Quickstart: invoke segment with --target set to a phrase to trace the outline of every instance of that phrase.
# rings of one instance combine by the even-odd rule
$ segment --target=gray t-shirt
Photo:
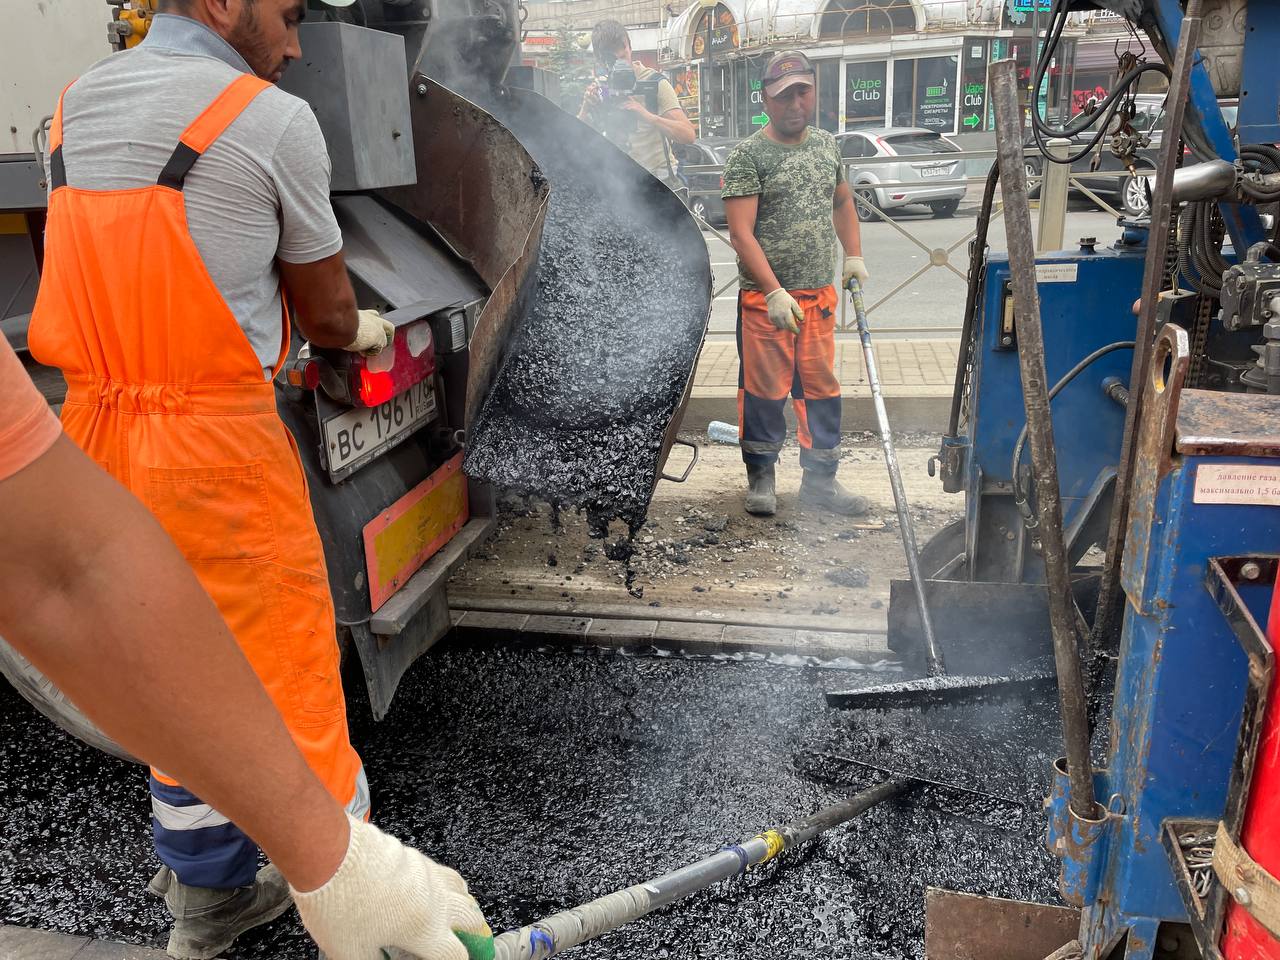
[[[318,122],[307,103],[273,86],[259,95],[195,164],[185,181],[184,193],[190,233],[218,289],[243,330],[269,379],[281,346],[280,280],[274,259],[307,264],[339,253],[343,241],[329,201],[330,159]],[[68,89],[64,103],[64,159],[69,186],[92,190],[120,190],[154,185],[187,126],[241,73],[252,72],[241,56],[218,35],[194,20],[174,15],[158,15],[142,44],[98,62]],[[146,264],[121,264],[121,270],[146,272]]]

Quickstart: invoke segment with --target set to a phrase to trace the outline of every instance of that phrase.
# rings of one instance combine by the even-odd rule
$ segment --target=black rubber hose
[[[1129,89],[1146,72],[1158,72],[1167,78],[1171,75],[1169,69],[1162,64],[1139,64],[1121,77],[1106,98],[1098,105],[1097,112],[1087,115],[1081,114],[1061,127],[1051,127],[1040,114],[1038,104],[1033,104],[1031,111],[1033,137],[1040,152],[1052,162],[1072,164],[1088,155],[1107,134],[1122,97],[1128,95]],[[1039,90],[1067,24],[1069,11],[1067,0],[1054,0],[1044,46],[1037,64],[1033,89]],[[1069,139],[1098,123],[1099,118],[1105,120],[1084,148],[1078,152],[1062,159],[1055,158],[1049,152],[1043,138],[1047,136]]]
[[[1217,214],[1217,204],[1212,201],[1202,201],[1199,205],[1198,221],[1199,229],[1194,248],[1202,258],[1199,264],[1204,282],[1212,289],[1220,291],[1222,287],[1222,275],[1230,266],[1221,254],[1222,237],[1218,236],[1214,228],[1214,219]]]
[[[1117,341],[1099,348],[1084,357],[1065,374],[1049,391],[1050,402],[1070,383],[1081,373],[1100,358],[1121,349],[1134,349],[1136,341]],[[1025,492],[1021,486],[1019,475],[1023,451],[1027,436],[1027,429],[1025,423],[1015,445],[1012,463],[1011,476],[1016,503],[1020,510],[1027,502]]]
[[[1202,294],[1206,292],[1200,272],[1193,262],[1192,240],[1194,225],[1194,204],[1188,204],[1180,215],[1179,233],[1177,248],[1178,269],[1180,274],[1196,292]]]
[[[964,316],[960,340],[960,352],[954,385],[947,437],[953,438],[957,435],[968,368],[972,357],[971,341],[974,335],[976,317],[981,295],[981,283],[987,238],[999,175],[999,163],[993,163],[987,176],[980,210],[971,247]]]

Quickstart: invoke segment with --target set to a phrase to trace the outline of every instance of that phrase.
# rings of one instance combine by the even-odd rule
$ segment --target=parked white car
[[[935,217],[952,217],[966,193],[966,166],[963,156],[951,161],[937,158],[939,154],[960,153],[961,148],[943,135],[929,129],[916,127],[880,127],[861,129],[837,135],[837,141],[846,164],[846,174],[857,200],[860,220],[869,221],[879,219],[871,204],[884,211],[912,204],[922,204],[930,207]],[[901,162],[859,166],[858,160],[872,157],[901,157]]]

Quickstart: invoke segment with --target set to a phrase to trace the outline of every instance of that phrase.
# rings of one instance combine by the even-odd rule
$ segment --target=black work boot
[[[864,497],[850,493],[837,481],[834,473],[820,473],[811,469],[804,469],[800,490],[800,498],[803,503],[814,505],[841,515],[853,517],[865,514],[870,506],[868,500]]]
[[[213,960],[229,948],[237,937],[251,929],[274,920],[288,910],[292,902],[287,882],[276,868],[271,864],[259,870],[252,886],[224,889],[195,887],[182,884],[167,866],[161,868],[148,886],[148,891],[163,898],[174,920],[166,951],[169,956],[181,960]]]
[[[759,465],[748,463],[746,466],[749,485],[745,500],[745,508],[748,513],[758,516],[772,516],[776,513],[775,464]]]

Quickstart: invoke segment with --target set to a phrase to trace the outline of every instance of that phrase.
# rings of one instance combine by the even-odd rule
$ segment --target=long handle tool
[[[852,297],[868,380],[870,386],[897,513],[910,578],[914,586],[926,647],[927,668],[930,676],[945,674],[945,664],[935,636],[919,566],[917,542],[883,397],[860,283],[854,278],[849,281],[848,289]]]
[[[792,824],[770,830],[652,880],[629,887],[506,933],[495,938],[495,960],[541,960],[601,935],[714,884],[737,875],[858,816],[878,804],[914,789],[918,784],[910,779],[888,780]]]
[[[1053,676],[1037,674],[1011,677],[973,676],[947,676],[943,656],[937,642],[926,597],[926,586],[919,569],[917,544],[882,394],[860,285],[854,278],[849,284],[870,385],[899,521],[910,579],[913,585],[925,641],[928,678],[880,685],[859,690],[835,691],[827,694],[828,705],[844,709],[885,709],[897,707],[926,707],[963,702],[967,700],[1023,696],[1053,682]]]

